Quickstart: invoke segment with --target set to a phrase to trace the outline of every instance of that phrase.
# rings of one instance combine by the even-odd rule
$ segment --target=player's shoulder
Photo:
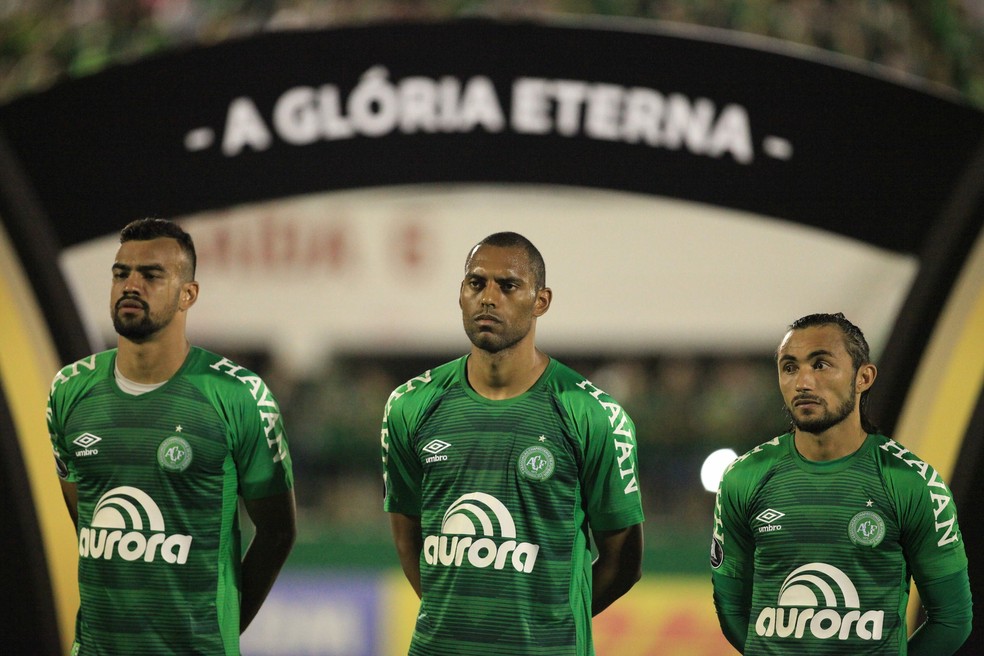
[[[551,360],[548,372],[548,384],[552,392],[566,402],[583,406],[590,411],[606,412],[605,408],[611,405],[618,405],[617,401],[608,393],[593,383],[585,376],[564,363],[557,360]]]
[[[114,348],[87,356],[63,367],[56,372],[52,381],[50,391],[52,396],[68,393],[70,390],[84,388],[103,378],[112,367],[117,350]]]
[[[882,471],[894,480],[901,483],[910,483],[920,486],[924,486],[928,483],[942,483],[939,475],[931,464],[925,461],[902,444],[894,439],[880,434],[871,434],[868,438],[873,455],[879,462]]]
[[[389,396],[386,405],[386,412],[387,416],[396,408],[412,405],[414,406],[427,405],[451,386],[461,380],[467,355],[456,359],[425,371],[396,387]]]
[[[726,469],[724,473],[724,480],[734,480],[740,478],[750,477],[755,480],[761,477],[763,473],[775,466],[777,462],[790,455],[790,444],[793,437],[793,433],[787,433],[775,437],[754,447],[735,459]]]
[[[585,376],[559,361],[553,360],[547,373],[548,378],[547,383],[556,403],[561,407],[575,434],[585,436],[600,432],[607,433],[611,432],[634,440],[635,427],[628,413],[617,400]]]
[[[250,398],[257,401],[270,396],[270,392],[262,378],[252,370],[232,359],[194,345],[190,351],[185,365],[179,374],[203,391],[215,390],[227,398]]]

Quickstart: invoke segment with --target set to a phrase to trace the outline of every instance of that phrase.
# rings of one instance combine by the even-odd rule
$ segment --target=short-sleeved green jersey
[[[226,359],[198,348],[192,348],[180,370],[164,385],[139,397],[122,392],[114,378],[116,349],[90,356],[63,369],[54,378],[48,402],[48,425],[61,477],[77,485],[80,608],[76,624],[76,643],[80,654],[239,654],[239,595],[241,548],[237,497],[260,498],[286,492],[293,484],[290,456],[277,402],[260,377]]]
[[[723,477],[716,500],[711,560],[714,576],[737,577],[753,587],[745,654],[861,654],[896,655],[905,653],[907,637],[906,616],[910,580],[931,581],[966,570],[967,561],[951,493],[934,469],[894,440],[872,433],[856,453],[831,462],[811,462],[799,455],[791,432],[764,443],[736,460]]]
[[[634,425],[622,407],[570,368],[552,359],[536,385],[519,397],[495,402],[478,395],[466,381],[466,356],[427,372],[397,388],[387,402],[382,430],[386,511],[421,517],[423,546],[420,563],[423,596],[409,654],[461,656],[491,653],[538,656],[591,654],[591,562],[589,530],[614,530],[642,523]]]

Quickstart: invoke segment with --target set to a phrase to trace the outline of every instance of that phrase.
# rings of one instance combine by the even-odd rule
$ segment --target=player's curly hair
[[[844,337],[845,347],[852,360],[855,375],[860,367],[871,362],[869,346],[861,329],[847,319],[843,313],[818,313],[807,315],[796,320],[789,326],[789,330],[797,330],[812,327],[828,325],[836,325],[841,331]],[[859,401],[861,426],[867,433],[876,433],[881,432],[868,415],[868,399],[870,388],[861,394]]]
[[[144,218],[132,221],[123,228],[120,233],[120,244],[130,241],[144,241],[159,238],[174,238],[188,258],[190,265],[190,280],[194,280],[197,263],[197,258],[194,244],[191,236],[176,223],[162,218]]]

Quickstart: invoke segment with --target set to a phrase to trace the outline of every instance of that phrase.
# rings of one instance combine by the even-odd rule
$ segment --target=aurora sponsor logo
[[[502,570],[509,564],[518,572],[528,573],[533,570],[540,547],[534,544],[516,541],[516,526],[511,515],[502,502],[493,496],[482,492],[476,492],[461,496],[451,504],[443,517],[440,535],[430,535],[425,538],[423,550],[426,564],[437,566],[460,567],[466,564],[476,568]]]
[[[881,639],[884,619],[884,610],[862,610],[859,596],[855,585],[843,571],[826,563],[814,562],[797,568],[788,575],[779,590],[777,607],[762,608],[755,623],[755,629],[758,636],[801,639],[809,633],[812,638],[846,640],[852,637],[876,641]]]
[[[93,511],[90,526],[79,528],[79,557],[110,560],[115,557],[128,561],[143,560],[151,563],[159,556],[167,563],[184,564],[187,560],[193,538],[189,535],[166,535],[163,516],[158,506],[150,496],[138,488],[122,485],[107,492],[98,501]]]

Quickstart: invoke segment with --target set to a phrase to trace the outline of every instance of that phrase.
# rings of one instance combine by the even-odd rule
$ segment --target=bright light
[[[701,468],[700,477],[705,490],[712,492],[716,492],[721,479],[725,470],[737,457],[736,452],[729,448],[715,450],[706,458]]]

